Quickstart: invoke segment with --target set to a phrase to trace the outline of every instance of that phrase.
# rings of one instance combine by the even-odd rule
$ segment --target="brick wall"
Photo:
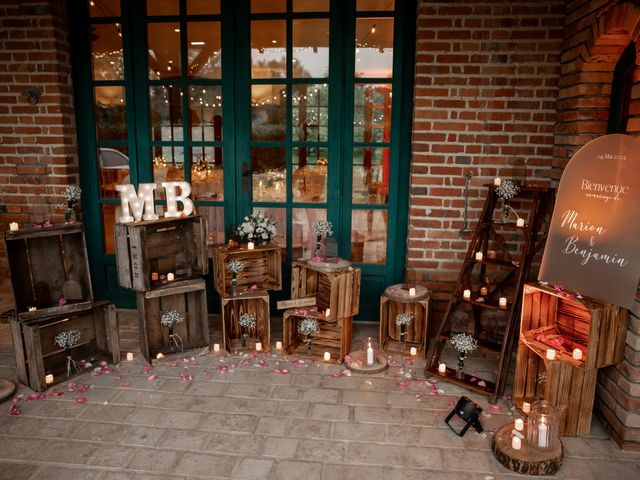
[[[54,205],[63,201],[64,185],[77,182],[78,167],[69,53],[63,4],[62,0],[34,1],[0,2],[0,231],[8,229],[8,223],[32,224],[53,217],[57,222],[64,210]],[[7,266],[3,244],[0,248],[0,313],[13,306],[11,288],[7,280]],[[24,93],[37,90],[40,94],[35,105],[30,105]]]

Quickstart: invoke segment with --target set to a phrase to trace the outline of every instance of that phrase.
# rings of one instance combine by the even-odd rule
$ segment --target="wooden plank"
[[[121,353],[119,339],[118,320],[115,305],[110,303],[103,307],[103,313],[105,320],[105,324],[107,332],[108,342],[109,347],[108,349],[111,353],[113,363],[119,363]]]
[[[277,301],[277,309],[283,309],[296,308],[310,306],[316,306],[316,297],[306,297],[304,298],[297,298],[289,300]]]
[[[42,354],[41,353],[42,351],[40,335],[40,329],[37,325],[35,326],[23,325],[23,333],[26,347],[28,368],[29,385],[33,390],[40,391],[44,390],[45,386],[45,372]]]
[[[16,368],[16,374],[18,381],[24,384],[28,384],[27,357],[23,338],[22,327],[22,323],[15,318],[11,318],[9,321]]]

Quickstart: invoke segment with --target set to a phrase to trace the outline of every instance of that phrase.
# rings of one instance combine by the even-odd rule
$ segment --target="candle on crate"
[[[54,378],[53,374],[47,374],[45,377],[45,381],[46,385],[50,385],[54,383]]]
[[[529,402],[523,402],[522,407],[523,414],[524,413],[526,414],[530,413],[531,405]]]
[[[516,436],[515,435],[512,439],[512,443],[511,445],[514,450],[520,450],[522,445],[522,442],[520,438]]]
[[[499,300],[499,307],[504,308],[508,307],[507,306],[507,301],[506,297],[500,297]]]
[[[469,289],[465,289],[463,292],[463,298],[468,300],[469,299],[471,298],[471,291]]]
[[[132,352],[128,352],[126,355],[126,360],[128,361],[132,361],[134,357]]]
[[[502,182],[501,178],[499,177],[495,177],[494,180],[494,186],[500,186]]]
[[[370,366],[374,364],[374,351],[371,345],[371,343],[370,342],[366,352],[367,354],[367,366]]]
[[[10,226],[10,231],[15,231],[19,230],[19,224],[16,222],[11,222],[9,228]]]
[[[546,359],[550,360],[554,360],[556,356],[556,352],[555,349],[550,348],[546,350]]]
[[[416,295],[416,289],[414,287],[410,287],[409,290],[409,296],[412,297]]]
[[[151,281],[157,281],[159,280],[159,276],[158,272],[152,272],[151,275]]]
[[[262,344],[261,342],[257,342],[255,345],[256,352],[257,351],[262,351]]]
[[[538,425],[538,447],[543,448],[547,448],[548,446],[548,437],[549,435],[547,423],[541,422]]]
[[[572,353],[573,359],[580,360],[582,359],[583,353],[581,349],[579,348],[575,348]]]
[[[417,348],[415,347],[411,347],[410,350],[410,355],[412,356],[416,356],[417,354]]]
[[[518,218],[516,222],[517,227],[524,227],[525,223],[524,219],[522,218]]]
[[[331,356],[330,352],[324,352],[324,361],[329,361],[331,360]]]
[[[480,295],[485,296],[488,294],[488,288],[486,286],[482,286],[480,289]]]
[[[248,250],[254,250],[255,248],[255,246],[254,242],[249,242],[247,246]]]
[[[164,357],[164,355],[160,352],[159,352],[156,357],[158,359],[163,359]]]
[[[167,281],[172,282],[170,281],[174,281],[175,277],[174,273],[171,272],[167,274]]]
[[[213,347],[214,352],[220,352],[220,344],[216,343],[215,343]]]
[[[483,259],[483,253],[480,251],[479,251],[475,253],[475,259],[478,261],[482,261]]]
[[[327,308],[325,311],[325,317],[330,317],[331,313],[330,308]]]
[[[438,367],[439,374],[440,373],[446,373],[446,364],[444,363],[440,363]]]
[[[515,429],[518,431],[522,431],[524,427],[524,423],[523,419],[519,418],[515,420]]]
[[[29,306],[28,309],[29,312],[37,311],[37,307],[33,306]]]
[[[494,250],[489,250],[487,253],[488,259],[495,259],[496,257],[496,251]]]
[[[282,350],[283,346],[282,347],[282,343],[281,341],[277,341],[276,344],[276,350]]]

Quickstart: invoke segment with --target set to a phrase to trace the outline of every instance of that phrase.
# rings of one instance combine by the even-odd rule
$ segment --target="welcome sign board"
[[[640,276],[640,141],[630,136],[617,134],[604,136],[590,142],[577,151],[564,171],[559,187],[558,194],[539,276],[539,280],[561,285],[596,299],[629,308],[633,306]]]

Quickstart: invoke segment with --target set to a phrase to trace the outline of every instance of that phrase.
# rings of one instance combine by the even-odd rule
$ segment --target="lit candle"
[[[480,289],[480,295],[485,296],[488,294],[488,290],[486,286],[482,286]]]
[[[134,357],[132,352],[128,352],[126,355],[126,360],[128,361],[132,361]]]
[[[374,364],[374,351],[370,343],[367,349],[367,365],[370,366]]]
[[[157,354],[156,358],[159,359],[163,359],[164,357],[164,356],[161,352]]]
[[[9,228],[10,226],[10,231],[15,231],[19,230],[19,224],[16,222],[11,222]]]
[[[531,404],[528,402],[523,402],[522,407],[522,409],[523,413],[527,414],[529,413],[531,408]]]
[[[29,306],[28,309],[29,312],[37,311],[37,307],[33,306]]]
[[[411,296],[412,297],[416,295],[416,289],[414,287],[410,287],[409,290],[409,296]]]
[[[548,446],[548,437],[549,433],[548,431],[548,427],[545,423],[541,421],[538,425],[538,446],[541,448],[547,448]]]
[[[410,350],[410,355],[412,356],[416,356],[417,354],[417,348],[415,347],[411,347]]]
[[[554,360],[556,356],[556,352],[555,349],[550,348],[546,350],[546,359],[550,360]]]
[[[154,281],[158,281],[159,279],[159,274],[156,272],[152,272],[151,275],[151,280]]]
[[[45,377],[45,383],[48,385],[50,385],[54,383],[54,378],[53,374],[47,374]]]
[[[330,308],[327,308],[325,311],[325,317],[330,317],[331,313]]]
[[[261,342],[257,342],[255,345],[256,352],[257,351],[262,351],[262,344]]]
[[[463,298],[466,299],[470,299],[471,297],[471,291],[469,289],[465,289],[463,292]]]
[[[175,277],[174,273],[171,273],[171,272],[167,274],[167,281],[169,282],[174,281]]]
[[[494,186],[500,186],[502,181],[500,177],[495,177],[494,180]]]
[[[324,361],[329,361],[331,360],[331,356],[330,352],[324,352]]]
[[[522,431],[524,427],[524,423],[523,419],[519,418],[515,420],[515,429],[518,431]]]
[[[524,219],[522,218],[518,218],[516,222],[517,227],[524,227],[525,223]]]
[[[220,352],[220,344],[216,343],[215,343],[213,347],[214,352]]]
[[[507,306],[507,301],[506,297],[500,297],[499,300],[499,307],[504,308],[508,307]]]
[[[440,373],[446,373],[446,364],[444,363],[440,363],[438,367],[439,374]]]
[[[479,251],[475,253],[475,259],[478,261],[482,261],[483,259],[483,253],[480,251]]]
[[[494,250],[489,250],[487,253],[488,259],[495,259],[496,257],[496,251]]]
[[[573,359],[580,360],[582,359],[583,354],[581,349],[577,348],[575,348],[572,353]]]
[[[247,246],[248,250],[254,250],[255,248],[255,246],[254,242],[249,242]]]
[[[282,350],[283,346],[282,347],[282,343],[281,341],[277,341],[276,344],[276,350]]]
[[[514,450],[520,450],[522,445],[521,443],[521,439],[519,437],[515,436],[512,439],[512,443],[511,445]]]

